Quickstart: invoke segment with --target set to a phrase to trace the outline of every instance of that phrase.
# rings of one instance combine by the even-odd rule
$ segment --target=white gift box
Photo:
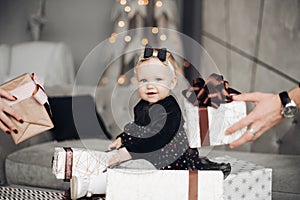
[[[54,153],[52,167],[52,172],[56,177],[58,179],[69,179],[73,176],[82,177],[88,177],[99,176],[107,168],[107,164],[108,158],[115,152],[105,152],[90,150],[83,148],[72,148],[56,147]]]
[[[159,199],[168,200],[197,200],[202,199],[218,200],[223,199],[223,175],[221,171],[199,171],[177,170],[146,170],[112,169],[108,169],[106,196],[106,200],[117,200],[121,199],[140,200],[155,200]]]
[[[232,169],[231,173],[228,176],[224,181],[224,200],[233,200],[237,199],[250,200],[271,200],[272,188],[272,169],[261,166],[241,160],[227,156],[223,157],[218,157],[211,160],[218,162],[227,162],[231,163]]]
[[[271,200],[272,188],[272,169],[227,156],[210,159],[217,162],[231,162],[232,170],[228,177],[223,181],[223,174],[219,171],[198,171],[198,197],[195,199],[216,199],[233,200],[237,199],[250,200]],[[181,170],[141,170],[109,169],[107,181],[106,199],[110,200],[119,199],[141,199],[176,199],[180,200],[189,199],[189,171]]]
[[[207,135],[210,135],[204,140],[208,140],[210,146],[214,146],[219,145],[228,144],[233,141],[240,137],[246,130],[246,128],[241,129],[230,135],[225,135],[225,130],[239,120],[246,116],[246,102],[239,102],[235,101],[230,103],[220,104],[219,108],[216,109],[212,107],[208,106],[207,109],[208,119],[208,123],[209,131]],[[199,120],[202,120],[199,116],[199,107],[193,105],[186,99],[184,99],[185,126],[184,124],[187,135],[189,142],[190,148],[198,148],[203,146],[200,135],[200,128]]]

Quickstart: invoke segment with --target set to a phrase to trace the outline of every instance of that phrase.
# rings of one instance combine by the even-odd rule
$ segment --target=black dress
[[[130,153],[133,159],[145,159],[152,163],[157,169],[197,170],[203,170],[207,169],[218,170],[222,170],[225,175],[224,170],[219,168],[225,164],[226,171],[230,170],[230,165],[222,163],[221,164],[212,162],[204,158],[199,158],[198,150],[189,148],[188,140],[183,127],[184,122],[179,105],[174,97],[170,95],[164,99],[152,104],[144,100],[140,100],[134,108],[134,121],[125,125],[124,132],[117,136],[122,138],[122,147],[125,147]],[[213,167],[213,163],[218,166]]]

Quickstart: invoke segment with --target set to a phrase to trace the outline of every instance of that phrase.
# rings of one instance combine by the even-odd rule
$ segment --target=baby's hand
[[[110,167],[117,165],[123,162],[131,159],[132,158],[131,156],[125,147],[121,148],[120,148],[117,153],[112,156],[108,161],[107,165]]]
[[[121,147],[122,143],[122,141],[120,137],[118,138],[112,143],[108,146],[108,149],[109,151],[115,149],[119,149]]]

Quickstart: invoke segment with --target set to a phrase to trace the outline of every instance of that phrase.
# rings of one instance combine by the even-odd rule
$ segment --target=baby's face
[[[174,88],[176,84],[176,78],[174,72],[167,66],[166,66],[160,61],[156,58],[151,58],[143,62],[136,67],[136,72],[139,86],[138,90],[140,97],[144,100],[149,102],[150,104],[155,103],[165,98],[170,95],[170,90]]]

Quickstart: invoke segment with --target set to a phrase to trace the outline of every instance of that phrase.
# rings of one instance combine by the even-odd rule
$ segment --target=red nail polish
[[[22,125],[24,123],[23,119],[20,119],[19,121]]]
[[[16,134],[19,132],[17,131],[19,130],[15,129],[12,131]]]
[[[8,134],[12,133],[8,130],[4,132],[8,133],[6,134]]]

